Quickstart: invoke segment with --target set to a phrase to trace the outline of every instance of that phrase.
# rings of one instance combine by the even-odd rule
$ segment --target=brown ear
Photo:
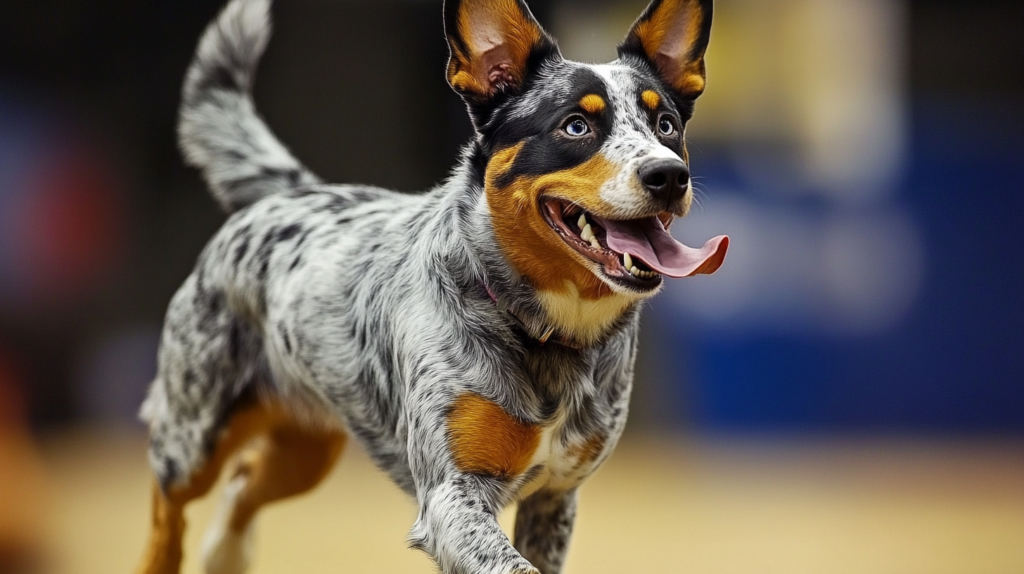
[[[445,27],[450,49],[450,57],[447,73],[449,83],[458,93],[476,100],[488,100],[497,93],[509,88],[515,89],[522,86],[532,59],[558,53],[555,43],[541,27],[522,0],[444,0]]]
[[[679,94],[687,98],[695,98],[703,92],[706,78],[704,60],[704,55],[710,36],[714,0],[653,0],[634,25],[626,39],[619,48],[620,55],[633,54],[646,58],[658,71],[665,82]]]

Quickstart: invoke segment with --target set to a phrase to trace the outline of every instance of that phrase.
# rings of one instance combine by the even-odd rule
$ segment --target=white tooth
[[[635,276],[638,276],[640,273],[639,269],[635,266],[632,266],[629,272]]]
[[[601,246],[596,238],[597,237],[591,236],[590,240],[589,240],[592,247],[596,250],[600,250]]]
[[[585,217],[585,213],[581,213],[577,223],[579,228],[582,229],[588,225],[587,221]]]
[[[628,252],[623,254],[623,262],[625,269],[629,269],[633,267],[633,263],[632,258]]]
[[[586,224],[582,229],[580,237],[584,240],[589,242],[594,236],[593,231],[590,224]]]

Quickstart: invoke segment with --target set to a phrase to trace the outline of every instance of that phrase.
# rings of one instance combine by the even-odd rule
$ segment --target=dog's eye
[[[575,118],[564,126],[564,131],[571,136],[578,137],[586,135],[590,132],[590,127],[583,119]]]
[[[658,128],[661,135],[665,136],[669,136],[674,135],[676,131],[676,127],[675,123],[671,117],[666,115],[661,117],[659,121]]]

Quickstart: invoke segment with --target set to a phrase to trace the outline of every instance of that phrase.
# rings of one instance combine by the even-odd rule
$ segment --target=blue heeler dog
[[[443,18],[451,53],[446,77],[467,105],[476,133],[447,182],[428,192],[411,196],[373,187],[325,184],[290,155],[255,112],[250,92],[254,70],[269,38],[269,0],[233,0],[204,34],[184,84],[179,141],[189,163],[201,169],[215,196],[231,216],[201,254],[196,267],[170,303],[159,353],[159,371],[141,412],[151,431],[150,460],[155,473],[153,532],[139,573],[170,574],[180,571],[185,504],[205,494],[227,466],[228,480],[222,508],[203,544],[209,574],[240,574],[248,566],[251,523],[261,505],[310,490],[328,473],[351,435],[418,505],[419,515],[408,536],[412,546],[430,554],[445,574],[556,574],[562,570],[575,515],[578,486],[611,454],[625,425],[636,351],[639,307],[670,278],[714,273],[724,261],[729,239],[717,236],[698,250],[679,243],[667,231],[674,218],[687,215],[693,197],[683,133],[705,84],[704,56],[712,23],[712,0],[654,0],[629,31],[612,64],[590,65],[567,61],[521,0],[446,0]],[[495,513],[517,502],[514,543],[500,530]]]

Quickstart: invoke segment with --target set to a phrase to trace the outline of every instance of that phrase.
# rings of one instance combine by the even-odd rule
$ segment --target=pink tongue
[[[724,261],[729,243],[728,236],[720,236],[710,239],[699,249],[690,248],[674,239],[656,216],[641,220],[619,221],[607,220],[594,216],[594,218],[607,232],[606,242],[609,248],[619,253],[629,253],[632,257],[640,259],[653,270],[670,277],[679,278],[702,274],[711,274],[718,270]]]

